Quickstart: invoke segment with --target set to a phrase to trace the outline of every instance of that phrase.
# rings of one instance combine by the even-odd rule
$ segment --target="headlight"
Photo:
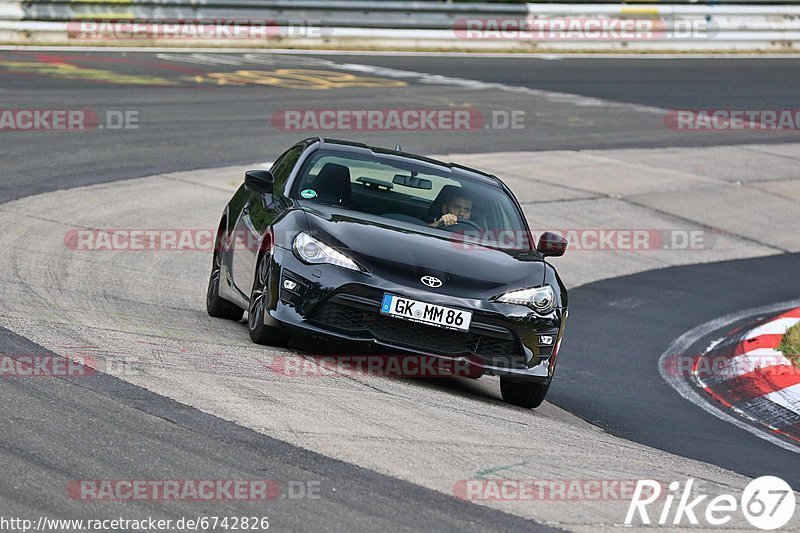
[[[547,314],[554,310],[555,304],[554,291],[550,285],[540,287],[513,291],[505,294],[496,299],[498,302],[521,305],[530,307],[540,314]]]
[[[307,263],[312,264],[317,264],[326,263],[357,271],[361,271],[354,261],[347,256],[305,233],[299,233],[293,242],[293,249],[298,258]]]

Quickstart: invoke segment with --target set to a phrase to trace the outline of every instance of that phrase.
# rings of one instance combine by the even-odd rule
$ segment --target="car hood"
[[[421,276],[432,275],[445,282],[440,292],[463,295],[467,292],[476,296],[475,291],[496,294],[503,289],[536,286],[544,283],[545,265],[536,252],[523,250],[499,250],[466,244],[440,231],[341,208],[305,202],[301,206],[306,213],[311,234],[322,241],[348,254],[371,273],[394,283],[419,287]]]

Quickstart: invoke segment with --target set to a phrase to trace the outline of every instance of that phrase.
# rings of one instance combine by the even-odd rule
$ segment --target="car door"
[[[250,191],[247,200],[235,225],[235,238],[233,243],[232,264],[234,286],[248,298],[253,284],[257,257],[263,237],[266,231],[285,208],[284,204],[278,200],[283,196],[286,182],[306,147],[298,144],[285,152],[275,163],[271,169],[275,182],[272,194],[261,194]]]

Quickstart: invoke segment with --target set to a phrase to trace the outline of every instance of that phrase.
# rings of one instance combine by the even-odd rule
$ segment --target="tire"
[[[258,262],[248,310],[248,328],[251,340],[256,344],[276,346],[283,346],[288,343],[289,335],[287,331],[264,324],[266,295],[269,295],[269,267],[270,255],[265,254],[260,257]]]
[[[511,404],[526,408],[535,408],[541,405],[545,398],[549,388],[549,384],[545,385],[521,381],[516,381],[501,376],[500,380],[501,394],[504,401]]]
[[[221,246],[226,235],[220,230],[217,235],[213,255],[212,268],[207,290],[207,296],[206,300],[207,312],[211,317],[240,321],[245,311],[237,305],[224,299],[219,296],[219,285],[221,281],[221,275],[222,259]]]

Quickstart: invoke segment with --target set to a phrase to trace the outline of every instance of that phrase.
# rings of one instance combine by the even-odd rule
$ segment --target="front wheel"
[[[239,306],[220,297],[219,292],[219,286],[221,282],[222,256],[222,246],[225,236],[224,232],[220,231],[215,242],[213,255],[212,268],[208,284],[206,304],[208,314],[213,317],[238,321],[242,319],[244,312]]]
[[[526,408],[535,408],[541,405],[547,394],[549,387],[549,383],[545,385],[515,380],[501,376],[500,381],[501,394],[504,401],[511,404]]]
[[[248,327],[251,340],[255,343],[264,345],[281,346],[287,344],[289,337],[288,332],[275,327],[267,326],[264,322],[268,297],[270,289],[269,284],[270,279],[269,268],[270,256],[266,254],[260,258],[258,263],[248,309]]]

